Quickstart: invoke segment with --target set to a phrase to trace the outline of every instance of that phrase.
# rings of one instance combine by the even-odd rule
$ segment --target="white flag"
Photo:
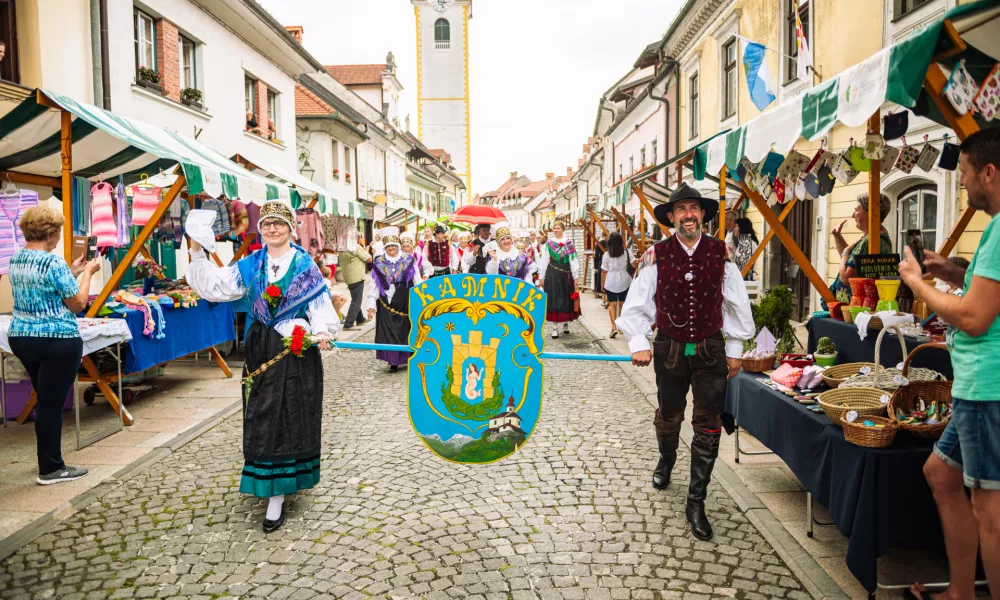
[[[793,7],[795,18],[795,27],[797,47],[798,52],[797,57],[797,78],[811,82],[810,73],[813,62],[811,52],[809,48],[804,29],[799,16],[798,0],[794,0]]]

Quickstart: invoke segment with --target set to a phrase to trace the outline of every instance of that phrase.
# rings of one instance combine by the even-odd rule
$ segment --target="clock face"
[[[439,12],[443,12],[447,10],[451,4],[451,0],[433,0],[433,5],[435,10]]]

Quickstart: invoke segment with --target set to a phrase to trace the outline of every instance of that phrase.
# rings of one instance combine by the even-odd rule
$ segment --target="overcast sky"
[[[576,167],[583,145],[592,134],[600,94],[626,73],[644,47],[663,36],[682,0],[475,0],[470,28],[470,78],[473,194],[494,190],[515,170],[538,181],[547,172],[565,173],[567,167]],[[323,64],[383,63],[388,50],[394,53],[398,67],[396,74],[404,87],[402,115],[411,114],[411,130],[416,133],[416,66],[414,12],[409,0],[257,0],[284,25],[304,25],[304,46]],[[459,149],[446,149],[454,155]]]

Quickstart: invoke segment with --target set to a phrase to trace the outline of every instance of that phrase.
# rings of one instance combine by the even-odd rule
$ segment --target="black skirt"
[[[579,319],[580,313],[574,309],[575,302],[571,297],[575,290],[575,284],[569,264],[552,261],[546,269],[544,283],[544,291],[547,296],[547,309],[546,320],[552,322],[567,322]]]
[[[408,313],[409,289],[401,286],[397,286],[391,302],[387,302],[385,296],[379,295],[376,306],[376,329],[375,342],[380,344],[407,345],[410,332],[410,321]],[[376,351],[376,358],[384,361],[393,366],[405,365],[412,353],[408,352],[384,351]]]
[[[319,479],[319,462],[321,447],[323,368],[319,349],[314,346],[298,357],[289,354],[254,378],[248,397],[244,394],[244,432],[243,447],[245,463],[240,491],[263,497],[290,493],[314,486]],[[248,330],[245,342],[246,354],[244,377],[283,351],[282,336],[273,328],[254,322]]]

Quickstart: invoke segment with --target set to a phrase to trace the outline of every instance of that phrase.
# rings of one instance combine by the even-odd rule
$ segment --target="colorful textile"
[[[71,200],[73,208],[73,222],[72,226],[74,235],[89,235],[90,231],[91,209],[90,192],[91,184],[88,179],[81,177],[74,177],[71,192]]]
[[[296,235],[301,246],[306,249],[309,254],[313,256],[317,256],[321,255],[324,247],[324,232],[319,213],[316,210],[308,208],[300,208],[295,212],[296,230]]]
[[[254,234],[258,234],[258,225],[260,213],[260,208],[257,204],[249,203],[246,207],[248,219],[248,226],[247,233]]]
[[[390,286],[402,286],[408,288],[415,274],[416,263],[412,255],[404,255],[394,263],[382,255],[375,258],[372,271],[373,279],[381,295],[385,295]]]
[[[114,217],[112,205],[112,186],[105,182],[100,182],[91,187],[91,193],[93,210],[92,235],[97,237],[97,248],[118,247],[118,229]]]
[[[274,496],[294,494],[298,491],[314,487],[320,481],[320,455],[313,457],[279,462],[269,461],[246,461],[242,472],[240,484],[240,492],[263,498],[269,498]]]
[[[498,262],[498,273],[504,275],[520,279],[524,279],[527,276],[528,270],[531,266],[532,262],[524,253],[519,252],[516,257],[511,259],[507,258],[500,258]]]
[[[232,209],[232,214],[231,225],[233,234],[238,236],[241,235],[247,231],[249,226],[249,220],[247,208],[245,204],[239,201],[235,201],[231,203]]]
[[[159,204],[161,192],[161,187],[150,186],[132,185],[132,217],[131,224],[137,226],[145,226],[151,219],[155,210]]]
[[[130,244],[130,237],[129,233],[130,221],[125,189],[123,182],[120,178],[115,190],[118,219],[117,226],[117,247],[126,246]]]
[[[954,371],[953,397],[969,401],[1000,401],[1000,319],[995,319],[985,334],[975,337],[960,331],[955,331],[951,358]],[[1000,216],[994,216],[986,226],[979,245],[965,274],[964,289],[968,291],[974,275],[1000,282]]]
[[[273,315],[263,295],[269,284],[267,273],[267,249],[262,249],[239,261],[237,265],[243,286],[247,291],[247,297],[249,308],[248,315],[252,320],[260,322],[267,327],[271,327],[283,320],[305,317],[309,303],[323,294],[329,294],[329,290],[317,266],[301,247],[293,245],[293,250],[296,254],[288,271],[293,274],[288,289],[284,290],[279,306]]]
[[[568,262],[576,257],[576,250],[572,240],[566,239],[565,243],[557,242],[553,240],[549,240],[546,244],[551,260],[558,262]]]
[[[0,275],[7,273],[10,260],[17,250],[24,247],[25,241],[20,226],[20,218],[25,210],[38,204],[38,197],[36,192],[28,190],[20,190],[14,194],[0,194]]]
[[[79,338],[79,331],[76,319],[62,301],[77,295],[80,291],[77,283],[65,261],[58,256],[39,250],[19,250],[10,261],[9,273],[14,302],[12,322],[8,333],[9,337]]]
[[[216,199],[207,199],[202,204],[202,210],[214,211],[217,217],[212,226],[213,234],[218,237],[228,234],[231,230],[231,226],[229,218],[229,212],[223,201]]]

